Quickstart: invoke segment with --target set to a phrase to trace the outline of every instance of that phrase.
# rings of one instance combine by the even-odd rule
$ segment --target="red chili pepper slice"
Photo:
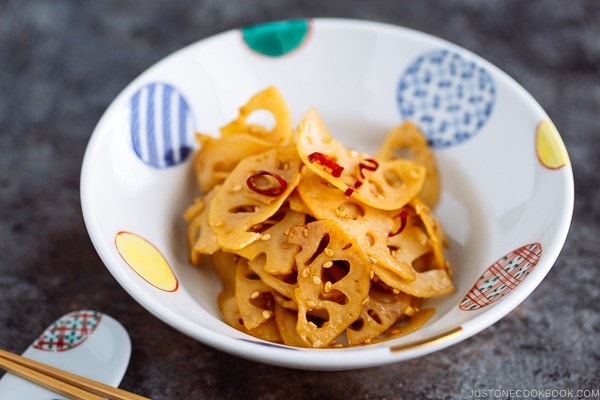
[[[400,218],[400,225],[398,229],[394,232],[389,233],[389,237],[392,237],[397,235],[401,233],[405,228],[407,224],[408,212],[408,210],[405,206],[398,214],[393,217],[396,218]]]
[[[364,179],[365,177],[363,170],[375,171],[379,168],[379,164],[376,160],[369,158],[363,160],[363,162],[359,163],[359,173],[361,178]]]
[[[354,184],[346,189],[344,193],[347,196],[351,196],[354,192],[356,190],[362,186],[363,182],[358,180],[354,183]]]
[[[335,177],[340,177],[344,168],[341,166],[330,157],[322,153],[318,152],[313,152],[307,157],[310,163],[316,162],[331,170],[331,175]]]
[[[260,194],[270,196],[279,196],[285,191],[287,187],[287,183],[282,177],[277,174],[267,171],[261,170],[247,179],[246,183],[250,189]],[[262,187],[257,186],[257,179],[264,176],[268,176],[274,178],[276,181],[276,186]]]

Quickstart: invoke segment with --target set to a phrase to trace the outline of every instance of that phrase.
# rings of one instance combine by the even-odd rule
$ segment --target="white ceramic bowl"
[[[246,358],[280,366],[320,370],[338,370],[373,366],[414,358],[446,347],[478,333],[511,311],[533,291],[552,267],[565,241],[572,215],[574,196],[572,171],[564,144],[546,113],[522,87],[495,66],[462,48],[432,36],[396,26],[356,20],[318,19],[275,22],[229,31],[187,46],[148,69],[122,91],[99,121],[86,151],[81,178],[81,202],[86,225],[95,248],[112,274],[137,301],[165,323],[210,346]],[[216,298],[221,286],[211,271],[192,268],[188,262],[182,212],[197,194],[189,155],[195,146],[194,131],[213,132],[237,116],[237,110],[252,95],[271,84],[277,87],[289,104],[295,124],[312,105],[317,108],[335,137],[350,147],[373,152],[389,128],[409,118],[424,130],[435,150],[442,181],[442,197],[436,211],[451,241],[448,257],[454,268],[455,293],[426,303],[436,308],[436,314],[420,331],[388,342],[353,348],[329,349],[301,349],[265,343],[231,328],[220,319]]]

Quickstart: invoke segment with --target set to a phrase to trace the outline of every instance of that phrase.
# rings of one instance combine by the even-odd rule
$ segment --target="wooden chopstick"
[[[0,349],[0,367],[13,374],[21,377],[60,394],[75,400],[101,400],[105,398],[115,400],[151,400],[148,398],[141,396],[68,372],[4,350]]]

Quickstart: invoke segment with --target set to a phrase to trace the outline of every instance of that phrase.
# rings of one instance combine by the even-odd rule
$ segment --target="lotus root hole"
[[[327,232],[321,239],[317,248],[310,258],[308,258],[304,265],[308,265],[312,264],[319,255],[324,252],[325,248],[329,245],[330,241],[330,236]]]
[[[239,205],[228,209],[229,214],[246,213],[253,213],[257,211],[258,207],[255,205]]]
[[[265,109],[258,109],[253,111],[247,116],[246,120],[246,124],[249,124],[261,126],[270,131],[273,130],[276,125],[276,121],[275,117],[272,112]]]
[[[389,170],[384,172],[383,176],[384,178],[386,183],[390,186],[394,188],[398,188],[402,186],[404,183],[403,179],[394,171]]]
[[[344,219],[351,220],[355,220],[363,217],[365,212],[361,206],[354,202],[346,201],[338,206],[336,210],[336,214],[340,217]]]

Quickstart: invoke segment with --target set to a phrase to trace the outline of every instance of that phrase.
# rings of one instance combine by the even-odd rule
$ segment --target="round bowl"
[[[543,109],[520,85],[489,62],[454,44],[410,29],[368,21],[333,19],[313,19],[271,22],[229,31],[187,46],[155,64],[129,84],[110,105],[95,128],[85,154],[81,176],[81,203],[86,226],[95,248],[112,275],[133,298],[162,321],[205,344],[247,359],[280,366],[317,370],[341,370],[375,366],[418,357],[455,344],[488,327],[519,305],[542,281],[557,258],[567,236],[573,210],[574,186],[569,158],[560,135]],[[189,264],[182,213],[198,193],[192,167],[195,132],[213,133],[237,116],[238,108],[256,93],[270,85],[277,87],[290,107],[294,124],[313,106],[318,110],[334,136],[347,146],[373,153],[390,128],[408,119],[417,124],[426,135],[436,156],[442,184],[441,200],[435,210],[449,238],[448,258],[453,267],[454,293],[425,302],[437,311],[425,326],[410,335],[377,344],[333,349],[305,349],[267,343],[229,327],[220,317],[216,299],[221,285],[210,268],[194,268]]]

